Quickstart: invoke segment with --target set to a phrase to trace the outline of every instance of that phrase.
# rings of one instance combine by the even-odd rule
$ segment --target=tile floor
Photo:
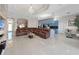
[[[13,47],[9,48],[9,47],[6,48],[3,54],[4,55],[69,55],[74,54],[72,55],[77,54],[75,55],[79,54],[79,40],[77,39],[69,39],[65,38],[65,35],[63,34],[59,34],[58,37],[54,38],[43,39],[39,37],[34,35],[34,38],[33,39],[29,39],[26,35],[24,36],[15,37],[13,40]]]

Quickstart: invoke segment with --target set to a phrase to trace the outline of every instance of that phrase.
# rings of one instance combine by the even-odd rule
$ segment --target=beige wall
[[[28,20],[28,25],[29,29],[30,27],[34,27],[37,28],[38,26],[38,20],[36,19],[30,19],[32,20]]]

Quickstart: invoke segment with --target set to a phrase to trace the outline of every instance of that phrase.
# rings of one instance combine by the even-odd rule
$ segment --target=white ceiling
[[[16,4],[9,4],[8,7],[8,17],[22,18],[32,18],[38,15],[47,14],[52,14],[52,16],[63,16],[67,15],[78,14],[79,12],[79,4],[52,4],[48,6],[50,7],[46,10],[42,12],[37,13],[37,11],[35,14],[31,15],[27,12],[27,4],[22,5],[18,4],[20,5]],[[37,7],[37,8],[42,6],[36,6],[35,5],[35,9]],[[39,10],[38,9],[38,11],[39,11]]]

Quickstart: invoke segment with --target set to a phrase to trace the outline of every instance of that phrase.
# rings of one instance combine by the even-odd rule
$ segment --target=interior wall
[[[28,27],[31,28],[33,27],[38,28],[38,19],[29,19],[28,22]]]
[[[0,4],[0,14],[4,16],[5,18],[7,16],[8,6],[7,4]]]

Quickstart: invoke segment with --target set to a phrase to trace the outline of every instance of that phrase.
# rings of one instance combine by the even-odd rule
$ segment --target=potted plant
[[[79,16],[76,16],[76,17],[74,25],[77,26],[78,29],[77,30],[79,33]]]

